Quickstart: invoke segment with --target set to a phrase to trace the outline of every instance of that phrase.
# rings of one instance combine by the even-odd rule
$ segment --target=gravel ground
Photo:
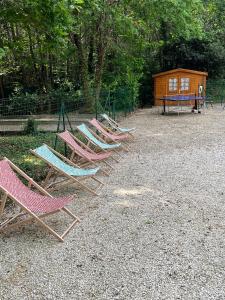
[[[130,145],[131,151],[121,162],[109,178],[105,178],[106,184],[99,197],[93,198],[83,194],[71,205],[71,209],[83,220],[68,236],[63,244],[58,242],[34,225],[27,227],[20,231],[5,235],[0,239],[0,299],[62,299],[73,300],[104,299],[108,300],[139,299],[225,299],[225,167],[225,112],[218,108],[208,109],[205,114],[197,115],[189,114],[162,116],[155,110],[148,109],[139,111],[131,117],[123,121],[123,125],[138,126],[136,141]],[[51,221],[61,228],[65,222],[65,218],[58,218]]]

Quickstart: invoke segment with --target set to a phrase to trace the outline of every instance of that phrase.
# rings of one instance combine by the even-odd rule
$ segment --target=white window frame
[[[169,92],[172,92],[177,91],[178,87],[178,78],[174,77],[172,78],[170,78],[169,81]]]
[[[186,77],[182,77],[184,78],[181,78],[180,83],[180,91],[189,91],[190,89],[190,78]]]

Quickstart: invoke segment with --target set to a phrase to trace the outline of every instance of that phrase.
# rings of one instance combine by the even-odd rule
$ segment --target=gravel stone
[[[137,126],[136,139],[130,145],[130,151],[115,168],[109,178],[104,177],[105,185],[99,197],[93,197],[78,190],[79,197],[69,207],[83,220],[66,238],[64,243],[60,243],[40,229],[37,225],[27,226],[23,229],[2,235],[0,242],[0,300],[48,299],[87,300],[91,299],[110,300],[190,299],[213,300],[225,299],[225,179],[225,111],[220,106],[208,109],[201,114],[160,115],[157,108],[140,110],[130,117],[122,121],[123,126]],[[65,216],[56,216],[49,221],[62,231],[65,224]],[[75,193],[72,189],[60,191],[60,194]]]

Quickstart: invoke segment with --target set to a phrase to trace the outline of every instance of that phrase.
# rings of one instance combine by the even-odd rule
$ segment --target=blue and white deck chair
[[[50,168],[50,169],[44,182],[44,187],[48,189],[53,186],[59,186],[77,183],[84,189],[95,195],[98,195],[96,190],[103,186],[103,182],[102,182],[94,176],[99,171],[100,167],[92,169],[83,169],[78,166],[62,155],[47,145],[43,144],[43,145],[33,150],[30,150],[32,154],[33,154],[45,162]],[[90,178],[99,183],[98,184],[97,188],[93,189],[89,187],[80,180]],[[62,177],[62,180],[57,180],[58,177]],[[56,177],[53,179],[50,177]]]
[[[121,147],[121,143],[107,144],[104,140],[88,127],[87,127],[84,123],[78,126],[77,127],[78,131],[88,140],[88,145],[91,144],[98,148],[100,148],[100,150],[105,152],[108,151],[112,151],[114,152],[121,157],[122,157],[117,150],[118,149]],[[113,159],[118,162],[118,161],[113,155],[112,157]]]
[[[128,133],[129,134],[133,137],[133,134],[132,133],[136,130],[135,126],[134,128],[125,128],[119,127],[119,125],[116,121],[111,118],[106,114],[104,113],[105,114],[101,114],[101,116],[110,126],[110,127],[118,132],[118,134],[124,133]]]

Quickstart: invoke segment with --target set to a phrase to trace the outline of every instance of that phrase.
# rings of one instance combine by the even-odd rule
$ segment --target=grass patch
[[[55,138],[55,133],[40,133],[34,136],[32,135],[26,135],[4,136],[0,137],[0,159],[6,157],[9,159],[36,181],[40,181],[46,176],[47,172],[47,165],[30,153],[29,150],[36,148],[40,146],[44,143],[52,147],[54,146]],[[58,141],[57,151],[63,153],[63,142]]]

